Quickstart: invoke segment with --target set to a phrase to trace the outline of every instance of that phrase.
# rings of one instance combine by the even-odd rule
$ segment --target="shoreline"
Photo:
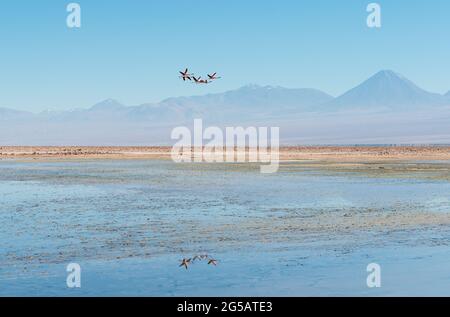
[[[280,147],[280,161],[327,161],[332,162],[405,161],[450,161],[450,146],[442,146],[419,145],[415,146],[284,146]],[[57,160],[63,160],[106,159],[117,160],[124,159],[171,159],[171,146],[136,146],[0,146],[0,160],[8,159]]]

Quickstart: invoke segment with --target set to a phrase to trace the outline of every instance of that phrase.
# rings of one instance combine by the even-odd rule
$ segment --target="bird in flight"
[[[201,76],[197,78],[193,76],[194,77],[192,77],[195,83],[198,84],[210,84],[208,83],[212,82],[207,80],[201,79]]]
[[[208,74],[207,76],[208,76],[210,80],[216,80],[222,78],[220,77],[215,76],[217,75],[217,72],[216,72],[212,74]]]
[[[184,80],[182,81],[191,80],[191,77],[195,74],[191,74],[188,72],[188,68],[187,67],[183,73],[182,71],[178,72],[182,75],[180,77]]]

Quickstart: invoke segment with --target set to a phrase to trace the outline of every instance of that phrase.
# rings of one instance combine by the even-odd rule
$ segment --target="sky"
[[[235,89],[248,84],[271,85],[292,88],[316,88],[336,96],[355,86],[381,69],[391,69],[402,74],[429,91],[444,93],[450,90],[450,0],[387,0],[383,1],[359,0],[183,0],[71,0],[3,0],[0,6],[0,107],[38,112],[46,110],[62,110],[88,107],[105,99],[112,98],[129,105],[160,101],[168,97],[214,93]],[[224,78],[208,86],[185,83],[178,78],[178,71],[188,66],[197,76],[216,71]],[[81,5],[81,29],[69,29],[66,24],[66,7],[72,1]],[[372,2],[380,3],[382,11],[382,27],[377,29],[368,28],[366,6]]]

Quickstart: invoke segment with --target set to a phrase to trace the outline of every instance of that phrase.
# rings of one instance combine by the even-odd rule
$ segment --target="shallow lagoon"
[[[283,163],[278,174],[260,175],[258,166],[239,164],[175,164],[169,161],[119,160],[99,161],[0,162],[0,241],[0,295],[300,295],[450,295],[450,182],[444,177],[449,169],[446,162],[437,163],[438,173],[430,161],[414,164],[414,171],[398,164],[381,168],[328,165],[324,163]],[[217,267],[195,262],[187,271],[178,267],[180,259],[206,252],[220,261]],[[77,262],[82,266],[82,289],[66,288],[66,264]],[[370,290],[366,285],[366,266],[373,261],[382,266],[382,288]]]

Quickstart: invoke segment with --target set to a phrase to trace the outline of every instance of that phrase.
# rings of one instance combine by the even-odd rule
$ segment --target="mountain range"
[[[394,141],[411,143],[439,141],[450,142],[450,122],[442,119],[450,117],[450,91],[444,95],[428,92],[401,75],[389,70],[382,70],[356,87],[335,98],[326,93],[316,89],[291,89],[280,87],[250,85],[228,92],[198,96],[169,98],[158,103],[151,103],[134,106],[126,106],[112,99],[105,100],[87,109],[57,112],[48,111],[36,114],[29,112],[0,108],[0,144],[8,145],[128,145],[146,145],[170,143],[170,129],[178,125],[191,123],[196,118],[202,118],[207,124],[220,126],[253,125],[272,125],[280,126],[284,140],[288,143],[373,143],[389,143]],[[390,134],[380,131],[385,122],[389,122],[398,128]],[[416,129],[411,130],[410,123],[418,125]],[[359,125],[366,121],[366,131]],[[355,138],[356,131],[362,138]]]

